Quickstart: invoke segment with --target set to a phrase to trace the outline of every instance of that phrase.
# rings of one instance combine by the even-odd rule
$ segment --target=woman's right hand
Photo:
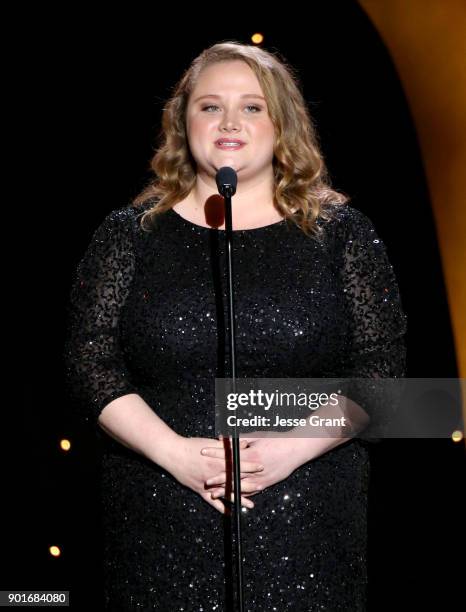
[[[218,499],[212,499],[209,487],[204,484],[206,480],[218,474],[223,468],[226,472],[226,457],[222,460],[218,458],[206,457],[201,454],[201,449],[207,446],[211,446],[216,443],[221,444],[218,439],[179,436],[174,454],[175,458],[168,470],[180,483],[190,488],[221,513],[225,514],[225,505]],[[241,461],[240,469],[242,477],[262,471],[262,466],[252,462]],[[254,503],[246,497],[241,496],[241,504],[249,508],[254,508]],[[248,442],[244,439],[240,444],[240,449],[246,448]]]

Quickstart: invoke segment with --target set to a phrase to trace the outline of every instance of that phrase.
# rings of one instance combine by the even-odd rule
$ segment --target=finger
[[[225,485],[227,477],[225,471],[220,473],[213,477],[211,477],[205,481],[205,485],[210,486],[221,485]],[[240,475],[241,481],[247,478],[251,478],[251,473],[245,473],[241,472]],[[234,476],[232,471],[230,478],[233,482]]]
[[[248,479],[245,479],[245,480],[241,482],[241,492],[247,494],[255,493],[259,492],[263,490],[264,486],[262,483]],[[234,490],[234,484],[233,482],[232,490]]]
[[[230,454],[231,450],[226,448],[223,446],[216,447],[212,446],[203,447],[200,451],[201,455],[208,456],[219,458],[224,458],[226,453]],[[245,450],[247,447],[247,443],[241,441],[240,446],[240,450]]]
[[[241,497],[241,505],[248,508],[254,508],[255,505],[253,501],[246,497],[242,496]],[[232,493],[227,497],[223,496],[225,500],[232,502],[230,503],[234,503],[235,499],[235,497],[234,493]]]
[[[227,499],[226,498],[224,489],[218,489],[211,491],[211,493],[212,499],[217,500],[221,498]],[[254,490],[250,492],[248,492],[242,491],[242,498],[244,498],[248,499],[253,496],[258,494],[262,491]],[[235,496],[234,495],[234,492],[232,490],[231,495]]]
[[[265,488],[263,484],[252,481],[245,480],[241,484],[241,493],[248,494],[257,493],[261,491]],[[224,496],[225,492],[225,486],[219,486],[213,488],[209,490],[212,496],[216,498]],[[231,486],[231,491],[235,491],[233,482]]]
[[[249,508],[253,508],[255,505],[253,501],[248,498],[241,496],[241,505]],[[225,495],[221,496],[223,497],[234,503],[235,499],[235,497],[234,493],[231,493],[228,497],[228,499]],[[217,496],[211,498],[215,501],[217,498],[218,500],[219,495],[215,495]]]
[[[248,445],[250,444],[250,440],[246,438],[240,438],[240,443],[243,444],[243,443],[247,445]]]
[[[249,443],[247,440],[240,440],[240,449],[243,450],[247,448]],[[219,434],[218,438],[220,443],[221,441],[223,445],[224,438],[225,439],[223,435],[221,434]],[[230,449],[232,446],[232,442],[230,437]],[[225,448],[224,445],[223,448]],[[213,448],[218,448],[216,447],[215,447]]]
[[[242,506],[244,506],[248,508],[254,508],[255,505],[253,501],[243,496],[241,498],[241,502]],[[232,494],[233,502],[234,500],[234,494]]]
[[[260,472],[264,471],[264,465],[261,464],[257,462],[253,462],[241,461],[240,464],[240,468],[241,472],[249,473]]]
[[[200,452],[202,455],[217,458],[224,458],[225,454],[225,450],[223,447],[219,448],[215,447],[203,447]]]
[[[225,449],[218,449],[210,447],[206,447],[200,450],[202,455],[207,457],[226,460],[225,453]],[[242,472],[255,472],[264,470],[264,466],[258,462],[254,462],[250,461],[240,460],[240,468]]]
[[[225,484],[227,480],[227,474],[225,470],[216,475],[208,478],[204,483],[208,486],[218,484]],[[242,472],[241,470],[240,474],[241,480],[251,476],[251,474],[260,475],[264,468],[260,469],[252,470]],[[234,475],[233,470],[230,474],[231,481],[234,481]],[[243,466],[240,467],[243,469]]]
[[[245,440],[241,440],[239,445],[241,450],[243,450],[247,448],[248,446],[248,442]],[[231,442],[230,449],[232,448],[232,444]]]
[[[207,498],[206,501],[220,512],[220,513],[225,514],[225,506],[219,499]]]

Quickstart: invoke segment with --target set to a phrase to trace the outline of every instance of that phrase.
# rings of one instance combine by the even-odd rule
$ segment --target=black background
[[[8,56],[18,97],[16,124],[20,175],[8,210],[15,216],[9,227],[14,237],[15,292],[13,303],[20,317],[14,336],[11,364],[19,379],[13,389],[21,389],[21,436],[4,436],[15,445],[4,465],[4,476],[12,476],[12,505],[3,526],[3,565],[0,589],[70,589],[72,606],[80,610],[87,601],[100,605],[99,522],[94,464],[96,451],[92,434],[79,428],[69,414],[63,389],[61,360],[65,329],[65,311],[74,270],[98,224],[109,211],[129,203],[149,178],[148,165],[153,152],[163,106],[178,78],[198,53],[213,43],[228,40],[247,43],[257,30],[265,35],[263,48],[281,53],[299,73],[307,103],[316,122],[322,149],[335,186],[351,196],[351,204],[368,214],[385,243],[399,282],[403,305],[408,317],[408,377],[458,377],[454,348],[428,189],[413,122],[395,68],[381,39],[356,2],[311,3],[305,13],[262,7],[254,16],[248,6],[221,9],[217,4],[200,5],[187,11],[179,7],[148,11],[121,9],[99,14],[92,10],[30,9],[14,23],[16,35]],[[464,445],[447,440],[405,440],[387,440],[373,448],[370,506],[370,610],[390,609],[402,602],[422,607],[435,599],[449,610],[460,600],[459,575],[455,558],[465,517],[460,495],[464,474]],[[72,451],[64,454],[57,445],[62,437],[72,439]],[[54,543],[62,548],[60,558],[51,557],[47,548]]]

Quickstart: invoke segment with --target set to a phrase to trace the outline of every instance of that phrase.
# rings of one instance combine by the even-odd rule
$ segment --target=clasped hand
[[[301,440],[284,435],[283,436],[275,432],[273,437],[261,431],[261,437],[249,436],[240,439],[240,463],[255,464],[263,468],[252,472],[241,472],[241,494],[242,498],[256,494],[288,477],[294,470],[310,459],[308,446]],[[227,465],[227,469],[222,469],[218,474],[207,479],[205,483],[211,494],[212,500],[222,497],[234,501],[234,480],[232,460]],[[219,436],[219,442],[212,440],[212,445],[203,447],[200,451],[202,455],[212,458],[217,458],[225,463],[225,446],[229,447],[232,456],[233,451],[231,441]],[[252,501],[248,500],[252,506],[254,506]],[[226,490],[228,481],[228,493]],[[227,470],[229,475],[227,480]]]

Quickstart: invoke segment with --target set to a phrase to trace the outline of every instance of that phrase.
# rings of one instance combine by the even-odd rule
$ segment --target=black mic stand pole
[[[231,366],[232,392],[236,393],[235,325],[233,276],[232,265],[232,213],[231,196],[232,190],[230,186],[225,186],[224,192],[225,214],[225,229],[227,256],[227,283],[229,324],[230,328],[229,341]],[[241,529],[241,490],[240,467],[240,449],[239,436],[234,434],[233,441],[234,504],[235,513],[236,549],[237,590],[238,600],[237,612],[243,612],[244,608],[243,579],[242,552]]]

